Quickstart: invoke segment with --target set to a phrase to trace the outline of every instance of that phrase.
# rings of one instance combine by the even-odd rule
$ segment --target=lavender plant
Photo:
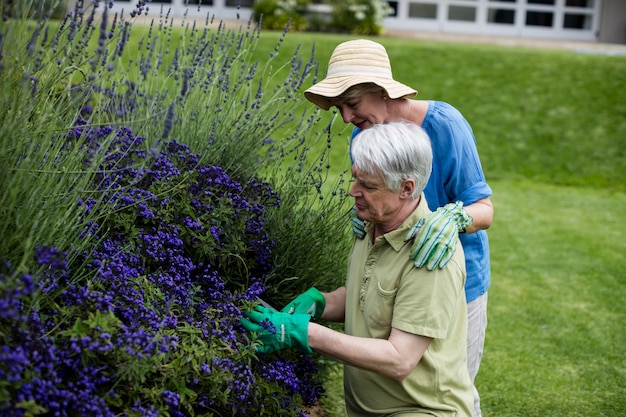
[[[266,208],[281,202],[269,185],[252,180],[244,185],[235,182],[219,167],[198,165],[198,157],[177,141],[169,141],[156,156],[142,151],[143,139],[124,128],[115,131],[114,152],[107,154],[94,184],[107,190],[106,199],[115,215],[93,223],[83,232],[93,235],[93,245],[74,266],[68,263],[65,252],[46,246],[37,247],[34,260],[46,269],[38,275],[13,273],[10,263],[3,266],[0,322],[3,338],[0,362],[3,395],[0,410],[18,415],[43,412],[64,415],[158,415],[166,411],[172,415],[242,415],[248,413],[264,415],[295,415],[303,405],[313,403],[322,391],[314,362],[308,357],[277,357],[264,363],[256,360],[252,345],[240,327],[241,308],[253,304],[264,291],[263,278],[272,267],[271,254],[273,244],[264,226]],[[114,129],[108,126],[95,128],[83,126],[70,131],[67,141],[85,137],[96,148],[101,137],[108,137]],[[135,169],[137,159],[152,160],[145,169]],[[87,214],[94,208],[93,199],[82,201]],[[267,394],[278,395],[268,402]],[[75,279],[84,274],[90,279]]]
[[[3,3],[3,19],[0,25],[0,147],[0,207],[2,240],[0,244],[0,415],[180,415],[296,415],[320,397],[322,389],[316,362],[297,353],[261,357],[237,320],[261,296],[280,304],[310,285],[331,286],[343,278],[343,254],[336,249],[345,244],[344,198],[341,179],[327,178],[328,130],[315,128],[319,118],[301,106],[298,90],[316,71],[314,60],[302,61],[299,49],[278,71],[272,62],[277,56],[282,37],[263,63],[251,59],[261,33],[249,21],[245,29],[211,28],[208,16],[203,30],[194,22],[175,27],[174,21],[161,11],[157,23],[143,26],[107,13],[109,1],[76,2],[74,9],[60,22],[28,19],[32,14],[24,4]],[[146,13],[146,2],[138,2],[130,18]],[[311,143],[321,142],[320,153],[312,152]]]

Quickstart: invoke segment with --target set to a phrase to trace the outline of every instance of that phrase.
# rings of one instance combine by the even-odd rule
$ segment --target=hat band
[[[377,67],[368,66],[346,65],[337,65],[329,67],[327,74],[329,77],[347,75],[366,74],[366,75],[383,77],[386,78],[393,79],[391,70],[383,68]]]

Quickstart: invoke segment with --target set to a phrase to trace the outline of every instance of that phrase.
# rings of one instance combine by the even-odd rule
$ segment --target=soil
[[[328,415],[319,404],[314,406],[310,407],[303,411],[309,416],[312,417],[329,417]]]

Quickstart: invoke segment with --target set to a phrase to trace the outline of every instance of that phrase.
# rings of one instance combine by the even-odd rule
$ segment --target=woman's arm
[[[466,228],[465,233],[473,233],[482,230],[488,229],[491,225],[493,220],[494,210],[492,203],[488,197],[478,200],[471,204],[464,207],[465,211],[472,217],[472,223]]]

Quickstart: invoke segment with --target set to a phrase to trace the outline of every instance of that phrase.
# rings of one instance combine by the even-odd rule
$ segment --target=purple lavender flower
[[[206,132],[210,145],[220,144],[232,84],[254,81],[258,65],[220,58],[225,48],[232,48],[233,57],[243,55],[247,35],[228,35],[221,24],[217,34],[192,28],[196,43],[175,52],[170,68],[174,97],[152,94],[146,84],[137,80],[111,81],[110,75],[129,45],[130,23],[114,17],[109,29],[108,9],[113,1],[95,1],[90,6],[78,0],[49,41],[48,28],[35,30],[24,49],[36,65],[30,66],[22,81],[35,100],[41,95],[39,77],[44,48],[48,46],[60,71],[67,71],[75,62],[85,74],[67,91],[80,116],[62,139],[57,160],[81,147],[86,167],[97,164],[91,185],[77,202],[86,215],[83,223],[77,222],[76,239],[92,246],[54,248],[43,242],[35,249],[29,270],[0,260],[0,375],[7,398],[0,398],[0,415],[25,415],[29,414],[111,416],[137,414],[146,416],[206,414],[255,415],[261,408],[269,415],[296,415],[300,401],[313,402],[320,390],[313,360],[296,354],[258,361],[239,322],[243,311],[266,292],[266,281],[274,269],[274,242],[268,230],[268,210],[280,206],[280,198],[270,185],[250,177],[250,172],[211,164],[172,136],[177,107],[198,87],[205,93],[224,92],[224,99],[210,110],[220,115],[209,121]],[[166,63],[151,28],[131,62],[146,80]],[[165,115],[160,141],[138,135],[124,125],[149,104]],[[237,100],[242,109],[242,129],[236,128],[236,135],[247,134],[261,106],[263,85],[260,81],[255,95]],[[148,10],[146,1],[138,1],[130,16],[139,16]],[[91,41],[91,34],[97,36],[97,46]],[[102,16],[98,26],[96,11]]]
[[[109,416],[121,412],[110,404],[135,404],[131,410],[154,414],[162,401],[171,415],[186,415],[181,407],[181,398],[173,385],[162,391],[162,396],[136,404],[116,373],[123,362],[149,363],[159,357],[174,358],[185,353],[194,333],[220,355],[206,358],[186,384],[201,393],[196,406],[197,412],[221,408],[242,414],[258,409],[254,385],[260,377],[277,384],[289,395],[278,401],[283,410],[293,410],[291,396],[298,395],[310,402],[320,391],[311,364],[307,362],[305,374],[301,364],[284,359],[274,368],[256,369],[245,356],[243,348],[247,342],[238,320],[242,316],[241,303],[255,301],[265,290],[264,278],[271,269],[273,243],[265,229],[266,206],[278,205],[280,200],[269,184],[253,180],[244,185],[232,180],[220,167],[199,165],[199,155],[191,153],[188,147],[172,140],[154,154],[145,152],[142,138],[134,136],[129,129],[108,126],[92,127],[83,119],[67,134],[70,142],[79,137],[88,139],[85,146],[102,153],[100,139],[115,134],[113,144],[103,158],[100,174],[96,176],[94,186],[101,189],[115,213],[97,224],[89,223],[89,233],[97,237],[92,249],[70,264],[67,253],[51,247],[42,246],[36,249],[36,262],[44,268],[36,277],[24,273],[14,287],[0,286],[0,324],[11,322],[12,336],[23,343],[0,344],[0,376],[14,384],[11,394],[16,402],[32,399],[56,414],[72,413]],[[230,393],[225,403],[205,394],[219,380],[221,389]],[[50,300],[28,314],[29,299],[37,296],[37,290]],[[82,201],[86,214],[99,209],[90,198]],[[7,282],[9,265],[5,265],[0,283]],[[9,412],[11,405],[0,403],[0,412]],[[289,371],[281,376],[276,373],[281,365]],[[72,322],[58,321],[61,316],[74,317]],[[180,328],[193,329],[192,333],[179,332]],[[79,266],[84,278],[75,277]],[[241,351],[244,356],[223,354]],[[298,379],[298,375],[307,375],[307,382]],[[112,403],[106,402],[105,397],[116,398]]]

